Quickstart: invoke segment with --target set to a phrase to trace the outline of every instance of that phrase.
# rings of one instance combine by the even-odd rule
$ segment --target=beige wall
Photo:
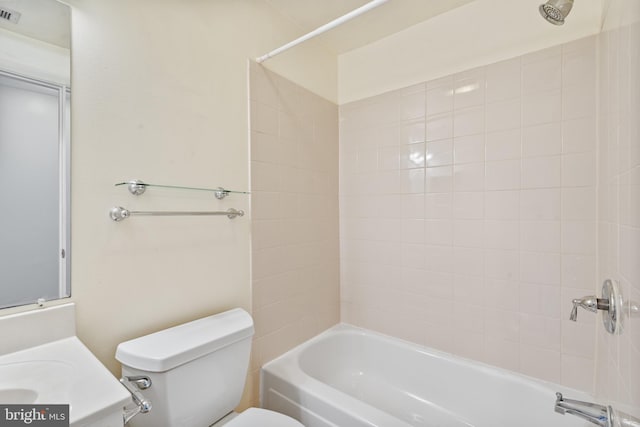
[[[640,112],[640,3],[634,1],[612,0],[604,24],[606,31],[599,36],[599,91],[600,95],[599,110],[599,264],[597,294],[600,295],[600,283],[608,278],[618,281],[626,302],[640,303],[640,189],[640,130],[638,120]],[[616,336],[606,333],[599,318],[597,324],[597,349],[596,394],[599,399],[640,417],[640,320],[637,316],[629,317],[629,306],[626,306],[622,317],[624,322],[622,333]]]
[[[468,4],[358,49],[339,55],[339,104],[343,104],[421,82],[538,50],[599,32],[601,22],[602,0],[581,1],[576,3],[564,26],[558,27],[545,22],[540,16],[537,10],[540,0],[519,0],[515,1],[493,0],[477,0]]]
[[[259,370],[262,365],[338,322],[339,318],[338,158],[338,106],[310,92],[255,63],[250,64],[251,131],[252,251],[252,285],[253,313],[256,326],[252,357],[253,400],[258,401]]]
[[[152,183],[249,189],[247,60],[297,36],[298,31],[260,1],[135,0],[129,1],[73,0],[73,33],[72,218],[72,298],[77,304],[78,335],[112,372],[120,373],[114,355],[116,345],[124,340],[237,306],[251,308],[250,261],[250,233],[251,213],[248,195],[233,195],[220,202],[209,195],[198,192],[152,189],[138,199],[114,183],[124,180],[141,179]],[[268,65],[329,98],[336,98],[336,57],[311,43],[301,52],[292,51],[280,60],[275,59]],[[119,224],[108,219],[108,210],[115,205],[144,210],[218,210],[232,207],[246,210],[247,216],[230,221],[224,217],[131,218]]]

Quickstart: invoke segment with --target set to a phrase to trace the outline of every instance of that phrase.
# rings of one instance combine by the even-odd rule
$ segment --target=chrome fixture
[[[598,309],[603,311],[603,323],[605,328],[608,332],[613,334],[621,332],[622,320],[622,298],[617,283],[609,279],[603,281],[602,290],[602,299],[595,296],[586,296],[582,298],[572,300],[573,306],[569,319],[576,322],[578,309],[580,307],[590,312],[597,313]]]
[[[133,402],[136,406],[130,409],[125,408],[123,417],[124,419],[124,424],[127,424],[132,418],[141,413],[148,413],[152,408],[151,402],[144,397],[140,391],[148,389],[153,384],[150,378],[146,376],[125,376],[120,379],[121,384],[131,393]]]
[[[576,416],[602,427],[612,427],[612,410],[611,406],[604,406],[592,403],[570,399],[565,399],[560,392],[556,393],[555,411],[563,415],[568,413]]]
[[[539,6],[540,15],[549,22],[555,25],[563,25],[567,16],[571,10],[573,5],[573,0],[548,0],[547,2]]]
[[[233,219],[239,216],[244,216],[244,211],[231,208],[226,211],[134,211],[118,206],[111,209],[109,214],[111,219],[117,222],[119,222],[133,215],[146,216],[219,216],[226,215],[229,219]]]
[[[588,402],[581,401],[570,399],[565,399],[559,391],[556,395],[556,400],[554,408],[555,412],[562,414],[571,414],[588,421],[596,425],[603,427],[640,427],[640,420],[637,418],[628,414],[617,410],[611,406],[605,406]]]
[[[249,192],[229,190],[222,187],[212,188],[193,187],[147,183],[140,180],[131,180],[128,181],[116,183],[115,186],[121,186],[126,185],[130,194],[138,196],[144,194],[148,186],[149,187],[153,187],[186,190],[193,190],[198,191],[213,192],[214,196],[220,201],[230,194],[250,194]]]
[[[360,7],[323,25],[308,33],[292,41],[257,58],[256,57],[256,62],[260,64],[269,59],[299,44],[322,34],[371,10],[389,1],[390,0],[373,0]]]
[[[570,316],[571,321],[577,321],[577,312],[578,306],[590,312],[597,313],[597,310],[603,310],[608,311],[610,307],[609,300],[602,298],[598,298],[594,296],[586,296],[579,299],[572,299],[573,307]]]

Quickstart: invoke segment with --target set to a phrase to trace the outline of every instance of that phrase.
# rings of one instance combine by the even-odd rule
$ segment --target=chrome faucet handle
[[[578,306],[588,311],[596,313],[599,307],[601,300],[594,296],[587,296],[577,299],[572,299],[573,307],[570,316],[570,321],[577,321],[577,312]],[[608,307],[608,301],[607,304]]]
[[[571,302],[573,302],[573,307],[570,314],[569,320],[573,321],[577,321],[578,300],[579,299],[575,299]]]
[[[609,278],[603,282],[602,289],[602,299],[592,295],[572,300],[573,306],[569,318],[572,321],[577,321],[578,306],[590,312],[597,313],[599,309],[603,311],[602,321],[606,331],[613,334],[620,333],[622,329],[623,315],[624,311],[628,309],[627,313],[632,311],[629,303],[622,303],[624,301],[617,282]]]

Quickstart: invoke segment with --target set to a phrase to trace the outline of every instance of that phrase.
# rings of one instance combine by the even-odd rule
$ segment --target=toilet
[[[152,386],[142,391],[145,398],[151,402],[152,410],[137,415],[127,424],[132,427],[282,427],[304,427],[301,423],[283,414],[259,408],[250,408],[238,414],[232,411],[241,401],[250,358],[251,342],[254,331],[252,318],[246,311],[237,308],[118,344],[115,357],[122,365],[122,376],[145,376],[151,378]]]

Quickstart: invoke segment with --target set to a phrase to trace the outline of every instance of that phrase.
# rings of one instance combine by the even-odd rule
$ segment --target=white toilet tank
[[[152,386],[141,393],[153,404],[150,413],[136,415],[128,424],[132,427],[207,427],[232,411],[241,400],[250,359],[251,339],[254,332],[252,317],[243,309],[234,309],[229,311],[197,320],[122,343],[117,346],[116,358],[122,365],[122,376],[146,375],[152,379]]]

